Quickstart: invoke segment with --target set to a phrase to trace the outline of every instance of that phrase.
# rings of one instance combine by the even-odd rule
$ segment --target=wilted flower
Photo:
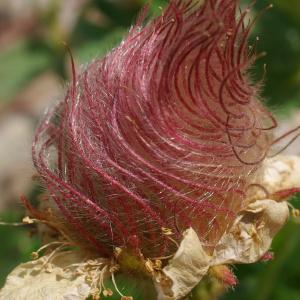
[[[263,105],[259,95],[261,84],[253,82],[247,72],[257,57],[254,47],[248,47],[248,38],[254,22],[246,23],[248,9],[237,14],[237,0],[171,0],[161,15],[143,26],[146,9],[120,45],[105,56],[90,63],[82,74],[77,75],[73,65],[73,79],[64,101],[49,113],[37,131],[33,147],[34,163],[48,191],[54,217],[70,241],[99,257],[116,258],[118,263],[126,265],[126,255],[135,256],[145,263],[144,267],[156,281],[160,299],[179,299],[187,294],[207,272],[210,266],[231,263],[247,263],[256,261],[265,255],[275,234],[289,216],[286,202],[278,203],[268,198],[280,189],[269,188],[267,178],[267,157],[274,142],[272,131],[277,125],[274,117]],[[235,282],[235,278],[227,267],[219,267],[213,274],[224,274],[224,281]],[[161,265],[162,258],[177,252],[167,267],[167,261]],[[294,188],[300,183],[296,181],[282,186],[282,190]],[[280,169],[274,171],[282,180]],[[254,236],[258,238],[258,244],[254,244]],[[296,190],[288,190],[287,196]]]

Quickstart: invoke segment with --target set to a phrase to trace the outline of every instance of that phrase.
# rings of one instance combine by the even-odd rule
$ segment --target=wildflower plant
[[[236,280],[229,266],[238,263],[250,263],[271,258],[269,250],[273,238],[287,220],[290,212],[286,200],[300,189],[300,157],[278,155],[277,143],[283,139],[297,136],[299,128],[292,130],[280,138],[274,139],[274,130],[277,126],[277,120],[264,105],[260,95],[263,82],[254,82],[248,71],[259,56],[254,45],[249,46],[248,39],[256,20],[249,21],[250,6],[244,10],[239,10],[237,0],[170,0],[161,15],[147,22],[147,6],[141,13],[137,21],[121,44],[104,57],[94,60],[78,75],[72,58],[73,79],[63,100],[49,112],[37,130],[33,145],[33,162],[47,191],[42,197],[38,208],[32,207],[28,200],[23,199],[30,216],[25,222],[37,222],[45,245],[33,254],[33,261],[20,265],[8,277],[6,284],[0,293],[0,299],[46,299],[45,295],[52,294],[53,299],[85,299],[91,295],[96,299],[112,296],[113,291],[105,286],[105,279],[110,278],[121,299],[131,299],[131,295],[123,295],[115,278],[115,273],[129,274],[138,280],[151,279],[157,292],[157,299],[184,299],[208,276],[216,278],[223,287],[236,285]]]

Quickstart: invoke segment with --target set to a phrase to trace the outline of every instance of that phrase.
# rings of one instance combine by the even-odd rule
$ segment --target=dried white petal
[[[287,202],[278,202],[268,199],[260,200],[250,204],[244,212],[239,215],[230,231],[223,236],[215,249],[213,256],[213,265],[237,263],[252,263],[257,261],[267,252],[271,245],[273,239],[276,234],[282,227],[288,219],[289,213]]]
[[[208,256],[205,252],[194,230],[191,228],[187,230],[178,250],[173,258],[163,270],[164,277],[157,282],[158,300],[173,300],[180,299],[185,296],[200,282],[202,278],[207,272],[210,266],[225,264],[240,263],[253,263],[259,260],[270,248],[273,238],[286,222],[289,215],[289,210],[286,202],[277,202],[271,199],[262,199],[265,194],[263,191],[258,189],[249,199],[250,205],[239,214],[229,232],[225,233],[214,250],[213,257]],[[300,157],[296,156],[280,156],[265,161],[264,171],[260,180],[262,185],[272,194],[285,189],[300,187]]]
[[[191,227],[185,233],[179,248],[174,257],[163,270],[165,277],[156,284],[159,300],[175,300],[180,299],[188,294],[201,280],[208,270],[210,266],[225,264],[240,263],[252,263],[258,261],[269,249],[274,237],[287,220],[289,213],[287,202],[278,202],[268,199],[263,199],[252,203],[238,216],[229,232],[225,233],[216,247],[212,257],[206,254],[196,233]]]
[[[84,300],[90,295],[91,289],[90,283],[86,281],[87,274],[81,274],[77,271],[78,265],[82,264],[85,260],[84,256],[77,251],[63,253],[52,260],[50,264],[45,264],[48,257],[46,256],[36,260],[21,264],[14,269],[8,276],[5,285],[0,292],[0,299],[3,300],[34,300]]]
[[[266,159],[265,164],[264,172],[262,180],[262,185],[266,187],[271,194],[281,190],[293,188],[300,187],[300,157],[291,155],[279,155],[271,159]]]
[[[158,295],[158,300],[174,300],[181,299],[185,296],[200,282],[202,278],[208,271],[210,263],[210,257],[206,254],[196,233],[191,227],[185,231],[184,236],[179,248],[174,257],[170,260],[168,265],[163,270],[163,274],[167,277],[163,280],[161,280],[156,284]]]

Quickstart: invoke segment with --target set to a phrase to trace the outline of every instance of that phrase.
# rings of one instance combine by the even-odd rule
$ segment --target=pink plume
[[[175,240],[180,241],[182,231],[192,226],[207,249],[212,249],[226,229],[230,227],[236,215],[246,204],[246,192],[260,168],[272,142],[272,129],[276,127],[276,121],[259,100],[260,85],[252,83],[247,72],[256,58],[248,46],[248,37],[253,24],[244,24],[248,11],[237,13],[237,0],[207,0],[201,5],[195,0],[171,0],[161,15],[143,26],[145,11],[120,45],[105,56],[92,62],[70,87],[65,98],[46,118],[38,129],[33,147],[34,163],[62,216],[65,223],[83,244],[105,255],[111,255],[114,246],[135,247],[150,257],[173,253],[177,246],[161,231],[163,227],[171,229]]]

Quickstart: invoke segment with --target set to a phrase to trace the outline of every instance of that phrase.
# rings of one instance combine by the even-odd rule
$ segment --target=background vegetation
[[[9,1],[3,0],[0,4],[0,195],[0,216],[3,221],[19,221],[24,213],[17,197],[20,192],[24,192],[33,199],[41,188],[25,180],[35,173],[29,165],[30,155],[25,156],[24,167],[17,158],[30,151],[28,144],[31,140],[34,128],[44,109],[50,102],[61,95],[69,77],[68,55],[61,42],[66,41],[73,52],[78,66],[98,56],[102,55],[119,42],[130,26],[145,1],[141,0],[83,0],[73,1],[43,0]],[[267,74],[263,95],[270,107],[278,114],[286,117],[300,108],[300,0],[273,0],[274,8],[264,14],[257,23],[253,37],[260,36],[258,51],[267,51],[267,56],[259,60],[253,72],[259,78],[263,72],[263,64],[267,64]],[[234,270],[240,282],[235,291],[231,291],[221,300],[233,300],[237,299],[250,300],[300,300],[300,226],[295,220],[291,220],[275,240],[273,247],[275,257],[274,261],[246,266],[236,266]],[[37,247],[38,241],[30,237],[28,231],[22,228],[10,228],[0,226],[0,287],[11,269],[20,262],[29,260],[31,251]],[[19,124],[30,124],[23,146],[12,152],[7,146],[15,147],[15,140],[24,136],[23,130],[12,131],[7,139],[4,128],[12,118]],[[135,285],[130,279],[122,278],[123,285],[138,296],[142,288]],[[150,10],[155,15],[166,2],[162,0],[154,0]],[[260,11],[270,3],[265,0],[257,0],[255,7],[256,11]],[[9,169],[3,167],[3,160],[12,159]],[[293,199],[294,206],[299,206],[300,197]],[[22,188],[16,189],[16,177],[21,183]],[[16,173],[9,173],[12,168],[16,169]],[[242,1],[244,5],[251,1]]]

